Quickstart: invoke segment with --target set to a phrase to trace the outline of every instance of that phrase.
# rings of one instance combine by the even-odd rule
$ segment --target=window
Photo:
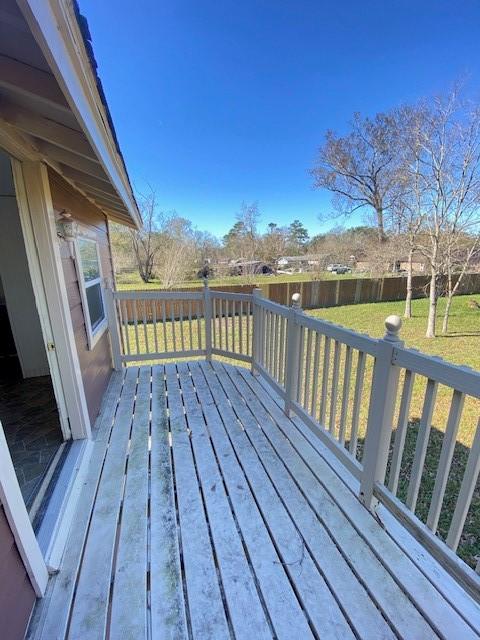
[[[79,282],[83,306],[84,310],[85,322],[90,349],[92,349],[99,338],[103,333],[107,325],[102,290],[102,275],[97,243],[95,240],[82,237],[78,237],[76,241],[76,249],[78,268]]]

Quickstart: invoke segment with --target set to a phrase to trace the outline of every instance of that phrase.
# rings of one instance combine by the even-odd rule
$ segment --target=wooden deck
[[[480,608],[405,531],[396,540],[391,527],[371,515],[354,496],[350,479],[306,427],[285,417],[275,394],[245,369],[217,363],[197,362],[153,367],[129,368],[112,379],[98,424],[87,483],[83,490],[61,569],[34,613],[29,637],[49,640],[70,638],[78,640],[164,638],[226,639],[389,638],[479,638]]]

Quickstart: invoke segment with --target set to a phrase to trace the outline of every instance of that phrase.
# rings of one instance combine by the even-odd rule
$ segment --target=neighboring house
[[[412,273],[421,274],[427,272],[428,263],[427,259],[419,252],[415,252],[412,257]],[[398,258],[392,266],[392,270],[395,272],[402,271],[408,271],[409,265],[408,256],[402,256]]]
[[[268,275],[273,273],[271,266],[266,263],[259,260],[252,260],[248,261],[239,259],[229,262],[229,272],[231,276],[248,275]]]
[[[112,363],[106,308],[106,289],[113,281],[108,221],[139,227],[141,221],[100,82],[97,76],[86,24],[76,4],[63,0],[3,0],[0,15],[0,282],[1,337],[0,380],[0,504],[0,636],[5,640],[23,637],[36,597],[44,595],[49,571],[57,568],[79,485],[88,459],[91,431],[111,375]]]
[[[300,272],[313,270],[317,268],[322,264],[323,256],[312,254],[306,254],[308,255],[292,256],[282,256],[277,261],[277,268],[281,270],[288,270]]]

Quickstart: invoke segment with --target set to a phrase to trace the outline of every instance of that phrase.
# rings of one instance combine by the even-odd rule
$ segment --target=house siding
[[[0,634],[2,640],[21,640],[24,636],[35,601],[35,593],[19,553],[3,507],[0,502],[0,623],[1,627]]]
[[[59,238],[60,251],[76,345],[90,419],[93,423],[98,415],[102,398],[108,384],[112,370],[112,365],[109,338],[107,330],[92,349],[89,349],[85,322],[77,274],[69,242]],[[113,279],[113,272],[107,220],[102,212],[53,171],[49,171],[50,187],[53,205],[56,212],[66,210],[75,221],[88,228],[89,232],[94,232],[99,246],[103,277]]]

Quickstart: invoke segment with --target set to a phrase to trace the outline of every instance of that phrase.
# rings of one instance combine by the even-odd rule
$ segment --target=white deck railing
[[[257,288],[252,295],[213,291],[206,285],[203,292],[127,291],[109,292],[107,297],[113,355],[116,369],[127,363],[184,358],[222,356],[251,364],[253,372],[264,377],[283,400],[286,413],[303,421],[359,481],[359,499],[372,511],[382,503],[411,531],[418,540],[472,591],[479,592],[480,577],[456,555],[480,471],[480,419],[478,422],[445,540],[436,535],[442,510],[460,422],[467,397],[474,400],[478,417],[480,413],[480,373],[404,347],[399,335],[402,320],[394,315],[386,319],[386,336],[379,340],[303,314],[299,294],[294,294],[290,308],[262,298]],[[415,514],[424,473],[438,386],[449,389],[448,415],[426,517],[423,523]],[[425,386],[413,457],[402,500],[398,497],[414,384]]]

